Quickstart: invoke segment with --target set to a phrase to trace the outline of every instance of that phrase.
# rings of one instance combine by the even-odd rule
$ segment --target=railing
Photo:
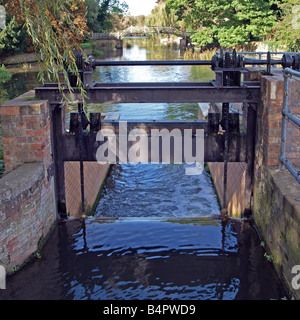
[[[119,39],[120,37],[119,33],[92,33],[92,40],[96,40],[111,39]]]
[[[282,116],[283,114],[282,123],[281,150],[280,156],[280,160],[283,166],[287,168],[291,174],[295,177],[300,184],[300,103],[297,97],[299,97],[299,86],[294,85],[295,82],[291,81],[292,76],[294,81],[300,81],[300,72],[294,70],[287,67],[284,71],[284,84],[283,103]],[[295,102],[298,105],[294,105]],[[291,99],[288,98],[291,96]]]
[[[194,32],[183,31],[176,28],[177,27],[169,26],[144,26],[140,27],[136,26],[131,26],[126,29],[118,32],[112,33],[92,33],[92,39],[94,40],[107,39],[116,39],[114,38],[120,39],[130,34],[157,34],[162,33],[175,34],[175,35],[184,37],[192,35]]]

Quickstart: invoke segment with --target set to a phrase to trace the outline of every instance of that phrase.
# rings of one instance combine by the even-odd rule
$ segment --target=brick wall
[[[257,147],[260,151],[256,153],[257,158],[259,161],[259,165],[265,164],[269,167],[278,167],[279,163],[280,150],[282,117],[283,93],[283,77],[281,73],[276,74],[278,75],[270,76],[261,76],[261,92],[263,93],[261,96],[261,102],[257,112],[258,122]]]
[[[0,264],[5,266],[8,273],[21,265],[38,250],[50,233],[57,217],[55,200],[54,179],[48,176],[47,170],[52,162],[51,147],[51,133],[48,101],[35,101],[32,91],[6,103],[0,107],[0,118],[2,129],[2,136],[6,174],[0,180]]]
[[[19,267],[25,263],[42,246],[49,235],[56,221],[56,215],[54,193],[54,184],[53,179],[48,180],[45,174],[44,164],[41,162],[36,162],[21,165],[18,169],[14,170],[0,179],[0,265],[3,265],[8,273],[12,272],[14,268]]]
[[[50,132],[50,120],[49,107],[47,101],[36,101],[32,100],[34,96],[32,92],[27,93],[6,103],[0,107],[0,116],[2,128],[2,137],[5,168],[8,171],[14,170],[24,163],[39,161],[45,162],[45,166],[47,167],[52,163]]]
[[[298,183],[290,173],[286,170],[279,170],[279,161],[281,138],[281,129],[283,97],[283,74],[279,72],[276,76],[261,76],[261,101],[258,108],[257,127],[257,141],[255,153],[254,199],[254,221],[260,235],[266,245],[266,248],[279,274],[287,287],[296,298],[300,300],[300,292],[292,289],[291,282],[293,276],[291,272],[293,265],[300,265],[300,203],[296,199],[300,197],[300,187]],[[300,98],[300,82],[294,82],[293,91],[290,95],[292,103],[298,106]]]

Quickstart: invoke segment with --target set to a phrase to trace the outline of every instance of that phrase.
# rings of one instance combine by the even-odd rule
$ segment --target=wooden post
[[[62,217],[66,216],[66,206],[65,183],[64,167],[63,154],[64,147],[63,144],[63,136],[65,128],[64,123],[64,116],[63,112],[64,108],[62,105],[55,105],[52,110],[51,115],[51,127],[52,145],[53,155],[55,170],[55,178],[56,200],[58,213]]]

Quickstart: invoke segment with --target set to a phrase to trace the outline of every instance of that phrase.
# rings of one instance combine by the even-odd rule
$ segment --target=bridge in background
[[[189,37],[196,32],[193,32],[180,30],[177,28],[173,26],[131,26],[121,31],[112,33],[92,33],[92,39],[95,40],[119,39],[121,39],[128,36],[144,36],[150,34],[162,34],[175,35],[184,38]]]

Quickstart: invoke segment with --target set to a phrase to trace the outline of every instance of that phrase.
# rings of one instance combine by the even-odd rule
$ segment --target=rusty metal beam
[[[218,87],[209,82],[188,83],[171,82],[173,83],[95,83],[91,86],[86,88],[88,103],[192,103],[205,102],[210,103],[225,102],[238,103],[236,102],[256,103],[259,99],[260,91],[260,87],[256,82],[253,86],[249,83],[241,87]],[[57,87],[48,86],[44,87],[35,88],[36,97],[47,100],[52,104],[56,104],[62,100],[63,96]],[[77,88],[74,88],[74,94],[77,99],[80,99],[80,94]],[[71,98],[67,88],[64,92],[66,96]]]
[[[151,161],[150,157],[151,153],[151,129],[167,129],[170,131],[175,128],[182,130],[187,129],[192,129],[195,134],[197,129],[205,129],[204,144],[204,162],[224,162],[224,134],[210,134],[206,131],[207,125],[207,121],[128,121],[127,126],[128,132],[134,128],[137,129],[143,129],[148,133],[149,158],[149,162]],[[247,139],[246,135],[240,135],[230,134],[229,151],[229,162],[244,162],[246,158],[247,147],[246,149]],[[80,157],[79,150],[79,136],[66,133],[63,137],[62,141],[63,145],[63,157],[64,161],[79,161]],[[96,154],[97,150],[100,145],[100,142],[96,140],[96,133],[86,133],[83,137],[83,161],[96,161]],[[118,161],[118,133],[119,121],[104,121],[102,124],[102,129],[112,129],[117,136],[117,163]],[[173,157],[174,140],[171,139],[171,160]],[[135,142],[128,142],[127,146],[129,150]],[[195,147],[196,137],[193,137],[193,147]],[[184,150],[184,139],[182,139],[182,150]],[[160,160],[161,158],[161,150],[162,146],[160,144]]]

